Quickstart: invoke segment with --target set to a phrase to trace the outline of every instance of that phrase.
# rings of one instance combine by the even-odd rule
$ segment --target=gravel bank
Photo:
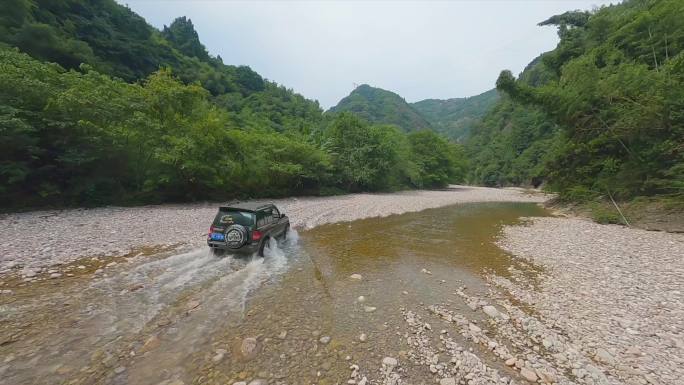
[[[500,246],[512,253],[545,268],[538,287],[534,290],[521,275],[516,279],[492,278],[493,282],[524,303],[532,306],[537,314],[533,318],[516,308],[509,307],[510,312],[525,320],[525,329],[541,342],[559,367],[572,373],[573,382],[586,383],[636,384],[681,384],[684,377],[684,235],[631,229],[612,225],[601,225],[579,219],[535,218],[526,226],[509,226],[504,229]]]
[[[67,263],[86,256],[121,254],[143,246],[166,245],[174,244],[199,246],[204,244],[206,231],[219,203],[148,206],[127,208],[113,207],[5,214],[0,217],[0,274],[13,267],[21,266],[25,274],[51,265]],[[453,186],[449,189],[441,191],[411,191],[388,194],[356,194],[333,197],[315,197],[282,199],[274,201],[291,219],[293,226],[303,228],[311,228],[322,224],[409,212],[460,203],[479,202],[541,202],[547,199],[545,195],[537,194],[532,195],[518,189],[498,189],[475,187]]]

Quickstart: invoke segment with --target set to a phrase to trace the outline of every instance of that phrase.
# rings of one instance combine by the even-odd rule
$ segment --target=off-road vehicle
[[[279,211],[273,203],[236,203],[229,206],[221,206],[209,230],[207,238],[207,243],[214,255],[219,255],[225,252],[245,254],[257,254],[263,257],[263,251],[271,238],[285,237],[290,226],[288,217]]]

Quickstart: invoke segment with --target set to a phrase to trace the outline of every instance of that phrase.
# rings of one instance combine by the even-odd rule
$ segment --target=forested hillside
[[[574,11],[552,17],[539,24],[556,26],[561,40],[557,48],[536,59],[516,80],[509,71],[502,71],[496,87],[507,94],[484,119],[467,145],[472,167],[470,174],[473,181],[491,185],[543,183],[552,190],[560,192],[562,198],[582,201],[599,197],[612,197],[618,200],[658,196],[681,200],[684,195],[684,16],[684,2],[677,0],[630,0],[591,12]]]
[[[481,94],[475,96],[464,98],[454,98],[445,100],[435,99],[427,99],[415,103],[411,103],[411,106],[430,122],[431,126],[437,131],[454,141],[463,142],[469,137],[471,131],[480,121],[485,114],[489,112],[499,99],[499,94],[496,89],[492,89]]]
[[[401,128],[407,132],[423,130],[432,128],[429,122],[416,110],[400,96],[393,92],[363,84],[354,89],[350,94],[329,110],[332,113],[345,111],[351,112],[360,117],[371,122],[383,124],[392,124]]]
[[[375,126],[347,114],[325,118],[317,103],[267,80],[247,67],[227,65],[207,52],[189,19],[179,18],[159,32],[130,10],[110,0],[12,0],[0,2],[0,199],[4,208],[121,203],[137,203],[354,191],[443,186],[464,176],[462,151],[434,133],[407,135],[391,127]]]

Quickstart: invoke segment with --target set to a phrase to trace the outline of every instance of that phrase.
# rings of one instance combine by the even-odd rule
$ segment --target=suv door
[[[272,209],[271,207],[260,210],[258,214],[261,219],[261,225],[259,226],[259,230],[266,235],[274,237],[277,233],[277,221],[274,221],[273,216]]]
[[[284,233],[286,229],[286,222],[283,217],[282,219],[279,210],[275,207],[272,208],[272,212],[273,222],[277,224],[276,231],[278,235],[284,235]]]

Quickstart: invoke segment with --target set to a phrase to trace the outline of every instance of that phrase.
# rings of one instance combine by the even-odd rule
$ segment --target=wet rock
[[[257,356],[258,352],[258,343],[256,338],[252,337],[248,337],[243,339],[240,345],[239,349],[239,353],[241,357],[245,360],[249,360],[253,359]]]
[[[487,305],[482,307],[482,311],[490,317],[493,318],[500,318],[501,316],[499,312],[495,307],[490,305]]]
[[[521,367],[520,373],[525,379],[531,382],[535,382],[539,379],[538,378],[537,374],[532,370],[527,367],[523,367],[522,369]]]
[[[421,268],[421,273],[427,274],[430,275],[432,274],[432,272],[424,268],[422,270]]]
[[[472,323],[470,323],[469,326],[470,331],[476,333],[480,333],[482,331],[481,328],[476,325]]]
[[[366,333],[361,333],[359,337],[359,341],[362,342],[366,342],[368,337],[367,337]]]
[[[223,360],[225,355],[228,352],[224,349],[218,349],[217,348],[216,353],[212,358],[212,362],[217,363]]]
[[[367,378],[364,376],[358,383],[357,385],[366,385],[368,382]]]
[[[331,341],[331,337],[329,336],[322,336],[319,340],[320,343],[323,344],[327,344]]]
[[[516,358],[515,357],[511,357],[513,358],[510,358],[505,361],[505,365],[510,366],[514,366],[516,362]]]
[[[366,298],[364,296],[360,296],[357,298],[357,302],[361,303],[365,302]]]
[[[60,273],[51,273],[49,277],[51,279],[53,279],[61,277],[63,275]]]
[[[350,277],[350,279],[355,280],[362,280],[363,278],[364,277],[360,274],[354,273],[356,274],[352,274],[348,277]]]
[[[143,345],[140,351],[142,353],[150,351],[155,349],[159,347],[161,343],[161,342],[157,336],[153,335],[148,338]]]
[[[385,366],[390,370],[391,370],[398,365],[398,361],[395,358],[391,357],[385,357],[382,359],[382,363],[384,367]]]
[[[157,326],[162,327],[166,326],[170,324],[171,324],[171,320],[165,317],[161,317],[157,322]]]
[[[267,385],[267,381],[263,379],[254,379],[247,384],[250,385]]]
[[[200,306],[200,302],[195,300],[189,301],[186,307],[187,311],[190,311],[195,309]]]
[[[144,288],[144,285],[139,283],[138,284],[134,284],[130,286],[129,286],[128,290],[131,292],[133,292],[141,289]]]
[[[62,375],[68,374],[68,373],[72,372],[72,368],[68,366],[64,365],[61,366],[55,370],[55,373]]]
[[[373,312],[378,308],[371,306],[364,306],[364,311],[368,313]]]
[[[283,340],[287,337],[288,333],[288,332],[284,330],[285,331],[281,331],[278,336],[279,339]]]
[[[444,378],[439,381],[439,384],[442,385],[456,385],[456,381],[454,377],[450,377],[448,378]]]
[[[233,383],[233,385],[246,385],[248,384],[244,381],[241,381]]]
[[[121,366],[119,367],[118,367],[114,369],[114,373],[119,374],[120,374],[126,371],[126,368],[122,366]]]

